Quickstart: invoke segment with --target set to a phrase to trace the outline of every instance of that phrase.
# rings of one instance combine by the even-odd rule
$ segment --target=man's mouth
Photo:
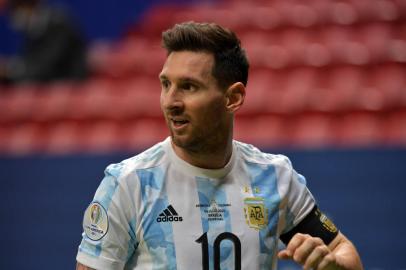
[[[171,121],[172,122],[174,127],[176,128],[180,128],[184,126],[188,123],[190,122],[184,119],[178,119],[172,118]]]

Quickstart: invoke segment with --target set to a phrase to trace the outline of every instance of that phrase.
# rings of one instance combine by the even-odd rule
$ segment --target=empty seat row
[[[325,114],[267,115],[263,115],[255,117],[237,117],[235,127],[235,139],[257,145],[261,147],[331,147],[339,146],[348,147],[381,146],[406,146],[406,111],[402,110],[385,114],[367,113],[355,113],[331,115]],[[143,118],[132,121],[64,121],[53,124],[27,123],[4,126],[0,126],[0,155],[5,153],[9,154],[22,155],[33,153],[45,153],[60,154],[89,152],[100,153],[116,151],[138,151],[152,145],[168,136],[168,131],[162,118]]]
[[[246,101],[240,114],[258,114],[271,113],[288,114],[309,111],[342,112],[362,110],[371,111],[385,111],[406,107],[406,65],[388,64],[363,68],[345,66],[328,69],[306,68],[299,68],[282,71],[277,71],[265,69],[254,69],[251,73],[248,83]],[[157,77],[147,77],[143,76],[125,80],[93,79],[83,83],[59,83],[48,85],[23,85],[0,91],[0,123],[33,121],[44,122],[49,121],[89,119],[93,120],[104,119],[131,119],[148,116],[156,117],[161,115],[159,103],[160,85]]]
[[[0,127],[0,153],[23,155],[33,153],[45,153],[60,154],[90,152],[101,153],[119,151],[134,151],[142,149],[151,145],[163,139],[169,135],[162,119],[140,119],[136,121],[119,122],[115,121],[101,121],[85,122],[65,121],[50,125],[45,125],[34,123],[27,123],[16,125]]]
[[[249,31],[241,35],[242,43],[246,48],[251,62],[253,66],[263,66],[275,69],[279,69],[294,66],[308,66],[323,67],[340,64],[363,65],[367,65],[385,62],[389,62],[406,63],[406,27],[394,27],[382,24],[359,28],[337,27],[327,27],[310,30],[291,29],[266,33],[261,32]]]
[[[355,27],[328,26],[306,29],[285,29],[274,31],[260,31],[253,29],[239,33],[243,46],[247,50],[251,66],[273,69],[283,69],[298,66],[328,67],[334,65],[346,64],[362,66],[380,63],[392,62],[406,64],[406,24],[398,24],[378,23],[376,24],[363,25]],[[160,34],[153,38],[146,37],[142,35],[128,37],[118,42],[112,44],[102,43],[97,43],[92,46],[89,52],[89,62],[94,75],[113,78],[126,78],[144,75],[150,76],[155,75],[160,71],[165,60],[165,52],[160,45]]]
[[[174,5],[157,6],[146,13],[142,21],[141,28],[137,24],[136,28],[146,35],[156,35],[173,24],[178,22],[194,20],[195,21],[213,21],[229,27],[235,30],[256,29],[262,29],[267,30],[285,27],[300,27],[304,28],[327,24],[336,25],[352,25],[361,23],[378,22],[387,22],[404,20],[406,16],[406,5],[403,0],[394,1],[382,0],[338,1],[329,1],[319,0],[317,1],[239,1],[223,1],[223,4],[209,2],[204,4],[184,6]]]
[[[161,115],[159,104],[160,87],[158,79],[151,79],[143,77],[124,82],[114,82],[107,80],[102,80],[94,79],[82,84],[59,83],[52,85],[40,85],[42,86],[31,85],[16,87],[7,91],[0,93],[0,122],[31,121],[54,121],[68,119],[76,120],[85,119],[124,119],[142,116],[152,116]]]
[[[139,37],[131,37],[115,43],[98,42],[92,45],[88,55],[88,62],[94,76],[114,78],[128,78],[137,75],[156,76],[161,68],[165,60],[165,52],[160,46],[159,40],[149,40],[141,36]]]
[[[406,66],[389,64],[365,69],[347,66],[331,69],[300,68],[287,71],[252,70],[248,84],[246,102],[243,112],[248,113],[275,112],[284,113],[312,110],[320,111],[383,110],[406,106],[406,94],[404,90],[406,85]]]
[[[252,118],[246,117],[242,117],[238,118],[235,126],[235,135],[236,139],[244,141],[265,147],[353,147],[376,146],[402,146],[406,145],[406,111],[403,110],[386,114],[374,114],[362,112],[342,114],[322,114],[318,113],[302,114],[294,114],[289,116],[271,115],[264,115]]]

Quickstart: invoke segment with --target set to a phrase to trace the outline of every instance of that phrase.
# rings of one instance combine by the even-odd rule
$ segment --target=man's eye
[[[161,84],[162,88],[166,89],[170,87],[170,82],[165,80],[160,82],[162,83]]]
[[[182,85],[182,89],[190,91],[193,91],[197,89],[197,88],[196,86],[192,84],[187,83]]]

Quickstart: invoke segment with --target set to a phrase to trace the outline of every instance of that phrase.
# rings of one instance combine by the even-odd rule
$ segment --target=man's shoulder
[[[264,152],[255,146],[253,145],[237,141],[234,141],[235,146],[241,157],[246,161],[250,163],[254,163],[266,165],[283,166],[281,167],[291,168],[291,163],[288,157],[284,155],[280,154],[276,154]]]
[[[110,164],[106,169],[106,174],[109,174],[115,177],[119,177],[123,175],[123,174],[127,174],[135,171],[145,169],[156,167],[161,165],[165,159],[166,153],[167,152],[166,147],[167,141],[162,141],[149,148],[142,152],[136,155],[126,159],[118,163]]]

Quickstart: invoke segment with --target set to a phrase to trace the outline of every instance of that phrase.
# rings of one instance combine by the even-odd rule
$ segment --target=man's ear
[[[244,84],[240,82],[236,82],[230,86],[229,87],[226,91],[226,106],[228,111],[233,113],[237,111],[243,105],[245,98],[245,96],[246,92]]]

